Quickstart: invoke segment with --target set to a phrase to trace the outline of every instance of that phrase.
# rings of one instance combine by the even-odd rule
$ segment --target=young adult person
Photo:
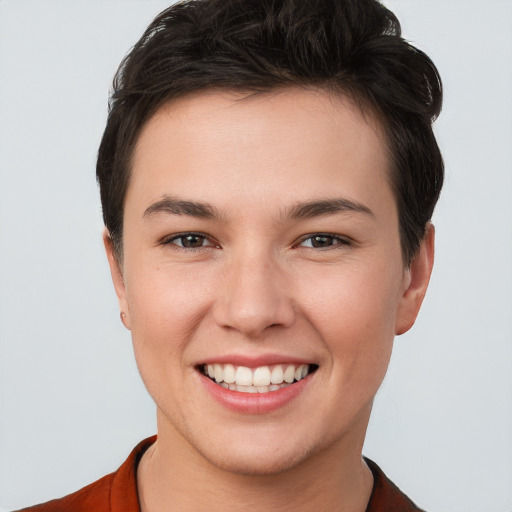
[[[441,82],[429,57],[402,40],[396,16],[374,0],[198,0],[176,4],[159,15],[122,63],[115,80],[108,121],[98,155],[97,170],[106,229],[104,240],[124,325],[131,330],[136,359],[144,382],[157,407],[158,435],[140,443],[119,470],[66,497],[24,510],[45,511],[172,511],[224,510],[390,512],[420,510],[361,452],[373,400],[384,377],[395,337],[412,327],[426,291],[433,264],[434,230],[430,220],[443,182],[443,162],[430,125],[441,109]]]

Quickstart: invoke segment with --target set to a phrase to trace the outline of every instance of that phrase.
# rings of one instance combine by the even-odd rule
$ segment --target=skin
[[[157,405],[158,441],[145,453],[138,470],[139,494],[143,511],[166,510],[170,502],[175,510],[226,510],[226,501],[232,510],[308,510],[365,511],[372,488],[372,476],[360,455],[374,397],[386,373],[395,334],[406,332],[413,324],[427,288],[433,261],[434,231],[430,225],[415,260],[405,269],[401,253],[396,205],[388,180],[390,165],[385,141],[377,124],[345,98],[322,91],[291,89],[244,98],[235,92],[213,91],[191,95],[164,106],[146,124],[136,144],[124,215],[123,262],[116,261],[107,232],[105,244],[125,325],[131,330],[137,363],[146,387]],[[208,395],[196,366],[207,359],[235,354],[255,356],[275,354],[304,359],[319,366],[302,393],[283,407],[266,414],[245,414],[227,409]],[[298,203],[334,198],[349,200],[369,211],[340,211],[303,219],[286,215]],[[167,196],[182,200],[206,202],[217,210],[218,218],[202,218],[162,211],[144,212]],[[180,247],[185,240],[175,235],[191,231],[205,236],[195,240],[196,249]],[[323,247],[313,247],[311,235],[328,234]]]

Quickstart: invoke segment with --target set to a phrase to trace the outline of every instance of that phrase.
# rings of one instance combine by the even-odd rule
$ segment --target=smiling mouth
[[[233,391],[248,393],[267,393],[276,391],[300,381],[316,370],[319,366],[312,364],[279,364],[252,368],[230,364],[204,364],[199,367],[200,371],[213,382],[226,389]]]

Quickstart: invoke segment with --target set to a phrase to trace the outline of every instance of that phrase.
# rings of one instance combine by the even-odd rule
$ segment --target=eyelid
[[[188,252],[220,247],[218,243],[216,243],[212,237],[204,233],[198,232],[187,231],[187,232],[174,233],[166,236],[159,241],[159,245],[171,245],[178,250],[183,250]],[[176,240],[187,236],[195,236],[203,239],[209,242],[209,244],[204,246],[188,248],[178,244],[172,243]]]
[[[349,246],[353,243],[348,237],[337,234],[331,233],[318,232],[320,233],[312,233],[301,237],[295,247],[300,247],[306,241],[311,239],[315,237],[321,237],[332,238],[338,242],[333,245],[321,248],[317,247],[302,247],[308,249],[312,249],[322,251],[337,249],[344,246]]]

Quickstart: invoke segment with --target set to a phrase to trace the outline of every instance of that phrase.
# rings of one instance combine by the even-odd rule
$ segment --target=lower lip
[[[264,414],[274,411],[283,407],[296,398],[305,390],[309,383],[313,374],[310,374],[302,380],[275,391],[270,391],[266,393],[248,393],[233,391],[220,386],[204,375],[200,374],[201,382],[216,401],[228,409],[236,412],[250,414]]]

